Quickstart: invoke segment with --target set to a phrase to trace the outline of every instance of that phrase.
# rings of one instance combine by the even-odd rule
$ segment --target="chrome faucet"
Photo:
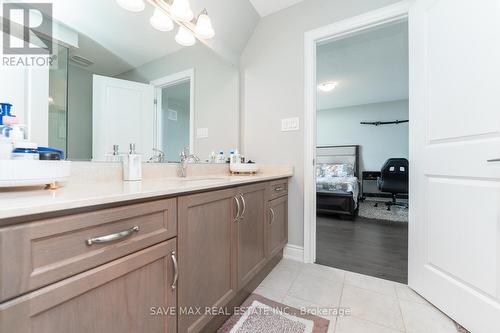
[[[186,148],[180,155],[180,176],[182,177],[186,177],[187,173],[187,168],[190,161],[194,161],[196,163],[200,162],[200,159],[194,154],[189,154],[189,152]]]
[[[149,158],[148,162],[151,163],[163,163],[165,160],[165,154],[162,150],[155,148],[152,149],[155,154]]]

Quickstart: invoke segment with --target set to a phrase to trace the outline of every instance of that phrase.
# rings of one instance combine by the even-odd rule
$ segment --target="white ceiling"
[[[284,9],[298,3],[302,2],[304,0],[249,0],[252,4],[261,17],[265,17],[266,16]]]
[[[134,68],[179,50],[183,48],[175,42],[174,38],[176,31],[168,32],[158,32],[148,23],[153,11],[152,5],[147,5],[146,10],[140,13],[129,12],[120,7],[115,0],[52,0],[54,19],[88,37],[86,43],[87,48],[78,51],[85,54],[88,59],[93,54],[97,56],[107,52],[116,55],[121,59],[114,68],[114,61],[108,61],[109,69],[113,72],[123,69],[124,65],[128,65],[128,69]],[[211,17],[216,34],[215,38],[207,43],[208,47],[234,64],[238,63],[240,55],[260,18],[258,14],[248,0],[190,0],[192,9],[197,14],[205,7]],[[26,2],[41,2],[37,0],[20,0]],[[95,41],[93,48],[89,40]]]
[[[318,110],[323,110],[342,107],[406,99],[408,98],[408,33],[407,22],[403,22],[385,26],[318,46],[317,53],[317,77],[318,83],[329,81],[337,81],[338,85],[332,92],[326,93],[318,91]]]

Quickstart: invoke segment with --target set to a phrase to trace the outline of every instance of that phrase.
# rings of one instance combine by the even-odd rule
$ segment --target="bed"
[[[336,214],[348,217],[353,219],[357,216],[358,210],[358,203],[360,195],[359,168],[359,146],[354,145],[348,146],[323,146],[317,147],[316,160],[316,182],[317,204],[317,212],[325,214]]]

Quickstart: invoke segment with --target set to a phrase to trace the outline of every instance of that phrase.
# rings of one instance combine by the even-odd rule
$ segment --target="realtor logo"
[[[51,55],[53,50],[52,39],[52,4],[48,3],[3,3],[3,51],[4,55]]]

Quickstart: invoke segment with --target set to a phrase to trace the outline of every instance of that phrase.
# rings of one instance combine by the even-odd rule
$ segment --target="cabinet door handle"
[[[280,186],[281,187],[276,187],[275,190],[276,192],[280,192],[284,190],[285,190],[285,188]]]
[[[275,217],[275,213],[273,209],[274,208],[270,208],[271,216],[271,220],[269,224],[272,225],[274,223]]]
[[[174,269],[174,278],[173,282],[171,286],[172,290],[175,290],[177,287],[178,278],[179,276],[177,259],[176,258],[176,252],[174,251],[172,252],[171,253],[171,258],[173,263]]]
[[[131,236],[134,232],[138,232],[140,230],[139,226],[133,226],[132,228],[116,233],[103,236],[96,237],[87,239],[86,243],[89,247],[95,243],[106,243],[111,242],[125,238]]]
[[[243,206],[242,212],[240,218],[240,220],[243,219],[246,212],[246,202],[244,197],[243,194],[240,193],[239,195],[242,200]]]
[[[490,159],[486,161],[490,163],[496,162],[500,162],[500,158],[495,158],[497,159]]]
[[[234,196],[233,199],[235,200],[237,207],[237,213],[235,218],[234,219],[235,222],[239,220],[240,218],[240,216],[241,206],[237,196]]]

